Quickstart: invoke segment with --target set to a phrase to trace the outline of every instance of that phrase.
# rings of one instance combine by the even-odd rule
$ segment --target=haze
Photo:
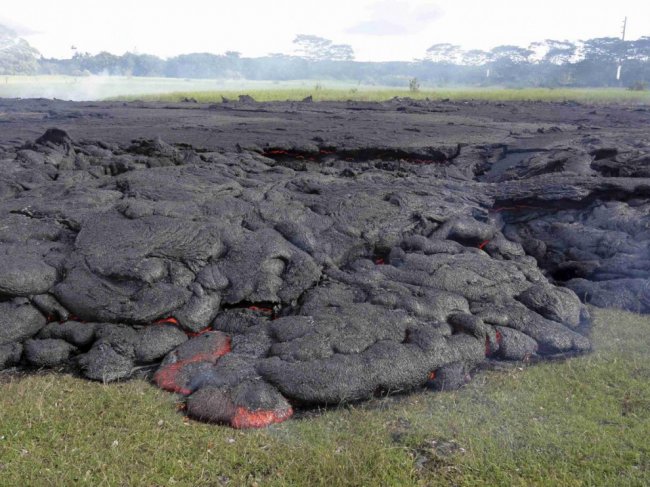
[[[271,53],[294,53],[292,41],[297,34],[312,34],[353,46],[357,60],[366,61],[410,60],[423,57],[426,49],[433,44],[447,42],[469,49],[488,49],[501,44],[527,45],[531,42],[549,38],[573,40],[619,36],[623,17],[628,16],[628,38],[633,39],[649,33],[650,2],[635,0],[609,2],[551,0],[543,1],[472,0],[460,1],[362,0],[355,2],[340,0],[280,0],[276,1],[242,0],[235,2],[208,2],[197,0],[171,1],[150,1],[116,0],[100,3],[81,0],[60,0],[56,2],[37,0],[11,0],[3,5],[0,22],[12,28],[46,57],[68,58],[77,50],[94,54],[103,51],[119,54],[129,51],[168,57],[191,52],[222,53],[226,51],[239,51],[245,56],[261,56]]]

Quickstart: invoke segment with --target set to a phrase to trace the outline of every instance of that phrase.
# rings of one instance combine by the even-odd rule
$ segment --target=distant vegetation
[[[30,46],[25,40],[19,38],[9,29],[0,24],[0,75],[9,74],[33,74],[38,72],[40,68],[40,60],[38,51]]]
[[[598,38],[577,42],[550,40],[534,43],[525,48],[511,45],[498,46],[488,51],[476,50],[465,51],[458,46],[446,43],[433,45],[424,52],[422,58],[409,62],[355,62],[353,47],[312,35],[299,35],[295,38],[296,54],[275,53],[256,58],[247,58],[235,51],[227,51],[223,54],[193,53],[165,59],[146,54],[127,53],[120,55],[103,52],[94,55],[78,51],[71,59],[46,59],[8,29],[0,26],[0,75],[23,74],[64,75],[78,76],[103,74],[139,77],[156,77],[208,79],[272,80],[280,81],[297,80],[346,81],[366,84],[408,87],[410,81],[415,79],[423,86],[490,86],[497,85],[509,87],[625,87],[644,88],[650,84],[650,36],[628,41],[612,38]],[[621,65],[621,81],[616,79],[617,69]]]

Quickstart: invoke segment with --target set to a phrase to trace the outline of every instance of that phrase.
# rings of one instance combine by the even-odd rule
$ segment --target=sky
[[[437,43],[453,43],[467,49],[487,49],[504,44],[526,45],[546,38],[574,40],[620,35],[623,18],[628,17],[627,39],[650,36],[650,0],[618,0],[610,2],[595,0],[303,0],[240,0],[225,2],[214,0],[111,0],[100,2],[92,0],[0,0],[0,22],[14,29],[46,57],[69,57],[77,50],[94,54],[103,51],[121,54],[128,51],[169,57],[184,53],[239,51],[245,56],[261,56],[271,53],[294,54],[295,45],[291,43],[297,34],[316,35],[353,46],[357,60],[368,61],[410,60],[424,57],[427,47]]]

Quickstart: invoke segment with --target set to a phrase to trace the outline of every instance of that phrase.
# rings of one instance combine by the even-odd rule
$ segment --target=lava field
[[[590,351],[590,318],[584,303],[648,313],[650,305],[650,108],[538,103],[439,102],[396,99],[382,103],[258,103],[246,98],[221,104],[113,102],[86,103],[40,100],[0,100],[0,367],[29,371],[51,367],[99,381],[125,380],[142,372],[161,388],[184,396],[189,417],[249,429],[287,420],[297,409],[319,405],[334,405],[424,387],[440,390],[462,386],[478,366],[501,361],[526,361],[569,356]]]

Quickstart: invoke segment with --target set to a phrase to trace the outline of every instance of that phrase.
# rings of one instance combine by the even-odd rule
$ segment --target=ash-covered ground
[[[187,396],[188,415],[241,428],[259,427],[288,419],[296,408],[353,401],[424,386],[445,389],[461,386],[484,361],[522,361],[588,352],[590,319],[583,303],[647,313],[650,309],[650,109],[643,107],[589,106],[577,104],[396,101],[381,103],[257,103],[247,100],[219,104],[81,103],[40,100],[0,100],[0,367],[48,367],[75,371],[97,381],[128,379],[135,371],[150,370],[157,386]]]

